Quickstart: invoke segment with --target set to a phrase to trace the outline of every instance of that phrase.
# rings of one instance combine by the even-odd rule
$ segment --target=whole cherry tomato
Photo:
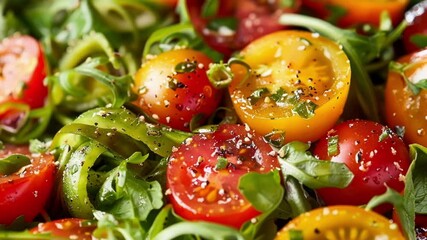
[[[354,175],[352,182],[346,188],[321,188],[316,191],[323,201],[328,205],[337,205],[341,204],[352,205],[362,205],[367,203],[373,196],[383,194],[386,190],[386,186],[392,188],[397,191],[401,191],[404,187],[403,179],[409,167],[410,159],[407,147],[399,137],[387,127],[375,122],[364,120],[350,120],[339,124],[329,131],[327,135],[320,139],[314,146],[314,154],[320,159],[343,163],[351,170]],[[385,211],[388,206],[381,207],[377,211]]]
[[[211,115],[217,108],[222,98],[222,92],[211,85],[207,76],[206,72],[209,66],[212,61],[204,54],[198,51],[187,49],[182,49],[162,53],[151,60],[143,64],[136,74],[134,89],[138,96],[138,100],[134,102],[138,106],[151,117],[159,122],[180,130],[189,130],[191,120],[198,115],[205,119]]]
[[[427,88],[418,88],[415,84],[421,83],[421,81],[427,79],[427,49],[401,57],[397,62],[405,68],[402,75],[394,71],[389,71],[385,91],[385,115],[387,123],[393,127],[404,127],[404,138],[407,143],[418,143],[427,146]],[[420,92],[415,92],[411,89],[415,87]]]

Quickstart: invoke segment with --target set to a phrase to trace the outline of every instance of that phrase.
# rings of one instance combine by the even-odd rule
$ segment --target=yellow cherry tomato
[[[399,229],[398,225],[385,217],[375,212],[354,206],[339,205],[341,206],[334,206],[318,208],[303,214],[293,219],[279,231],[275,239],[278,240],[301,239],[307,240],[330,239],[340,240],[375,239],[401,240],[405,239]],[[301,236],[301,238],[291,238],[296,235]]]
[[[239,65],[231,65],[235,76],[229,87],[229,92],[235,109],[241,120],[257,132],[261,134],[268,134],[274,132],[285,132],[286,141],[315,141],[327,132],[336,122],[342,113],[349,92],[351,73],[349,60],[339,45],[326,38],[310,32],[291,30],[284,30],[267,35],[252,42],[241,53],[242,58],[251,68],[249,78],[247,70]]]

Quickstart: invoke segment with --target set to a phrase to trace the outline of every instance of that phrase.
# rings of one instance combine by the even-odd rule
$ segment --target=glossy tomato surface
[[[69,218],[65,219],[61,219],[48,222],[40,223],[34,228],[29,231],[34,234],[38,234],[49,233],[51,237],[63,238],[68,239],[91,240],[96,238],[92,238],[92,233],[96,228],[96,224],[89,222],[88,220],[75,218]]]
[[[222,96],[222,92],[216,89],[211,85],[207,76],[206,71],[212,61],[205,55],[198,51],[186,49],[164,52],[145,63],[143,65],[136,74],[134,89],[138,94],[138,100],[134,103],[140,107],[152,118],[175,129],[184,130],[188,131],[192,119],[198,115],[203,115],[202,119],[206,119],[215,111],[221,100]]]
[[[251,172],[267,173],[279,167],[278,160],[269,144],[246,126],[226,124],[220,125],[216,131],[212,133],[199,134],[189,139],[171,154],[167,171],[167,185],[170,192],[168,197],[176,213],[187,220],[201,220],[214,222],[238,228],[245,222],[260,214],[244,197],[238,188],[239,178],[246,173]],[[222,167],[217,168],[220,161],[224,161]]]
[[[3,39],[0,43],[0,128],[15,130],[19,128],[21,120],[25,118],[25,113],[20,109],[14,107],[14,104],[23,104],[28,105],[29,109],[38,108],[44,106],[45,100],[47,96],[47,86],[44,85],[43,81],[46,76],[46,68],[44,56],[40,44],[33,37],[25,35],[16,35]]]
[[[27,104],[32,108],[43,107],[47,94],[47,88],[43,83],[43,81],[46,76],[46,69],[45,62],[41,47],[37,40],[30,36],[20,35],[16,35],[3,39],[0,45],[0,69],[1,73],[0,84],[0,104],[12,100],[18,100]]]
[[[0,175],[0,224],[11,224],[18,216],[25,216],[25,221],[30,222],[44,209],[46,203],[49,198],[53,188],[56,169],[53,156],[46,154],[32,154],[30,153],[27,145],[23,146],[18,146],[6,145],[4,149],[0,150],[0,159],[10,156],[12,154],[20,154],[28,156],[31,160],[31,164],[25,166],[15,173],[8,175]]]
[[[284,30],[267,35],[249,44],[241,53],[242,58],[251,68],[251,75],[247,78],[247,69],[238,66],[233,68],[235,77],[228,89],[235,109],[241,120],[260,134],[268,134],[275,131],[281,131],[285,133],[286,141],[315,141],[327,132],[336,122],[343,111],[349,90],[351,73],[349,60],[346,55],[337,44],[325,38],[309,32],[290,30]]]
[[[362,205],[367,203],[373,196],[383,194],[386,190],[386,186],[390,187],[397,191],[401,191],[404,187],[404,179],[410,163],[409,153],[407,147],[399,137],[388,128],[378,123],[366,120],[350,120],[339,124],[329,131],[327,135],[319,140],[314,147],[314,154],[320,159],[343,163],[351,170],[354,175],[352,182],[345,188],[341,189],[337,188],[320,188],[317,191],[322,200],[328,205],[348,204],[349,205]],[[328,148],[332,149],[331,143],[333,138],[337,139],[336,147],[337,151],[331,152]]]
[[[298,11],[300,4],[300,0],[293,1],[291,6],[284,5],[281,1],[274,0],[270,1],[242,0],[220,0],[217,10],[210,13],[206,10],[212,1],[204,0],[186,0],[189,15],[197,31],[202,35],[204,39],[212,48],[229,56],[235,51],[240,50],[249,43],[258,38],[265,35],[285,28],[283,25],[279,24],[278,20],[281,14]]]
[[[393,127],[404,127],[405,131],[404,138],[407,143],[418,143],[427,146],[427,89],[420,89],[419,93],[415,94],[408,86],[401,75],[393,71],[389,71],[385,91],[385,104],[386,120],[389,125]],[[423,80],[427,79],[427,50],[423,50],[412,54],[407,55],[399,59],[398,62],[410,66],[404,73],[408,78],[411,83],[415,84]]]
[[[403,35],[403,40],[405,48],[408,53],[417,51],[427,46],[427,1],[425,0],[413,6],[409,11],[405,12],[405,18],[409,25],[405,28]]]
[[[405,9],[409,1],[407,0],[360,0],[356,1],[334,0],[303,0],[303,5],[312,10],[313,14],[319,17],[333,22],[342,27],[347,27],[359,24],[371,24],[375,26],[379,26],[381,12],[387,11],[394,25],[396,25],[402,20]]]
[[[362,208],[354,206],[339,205],[334,206],[319,208],[313,210],[302,214],[296,218],[292,219],[283,229],[279,231],[276,240],[286,240],[295,239],[290,236],[295,236],[295,231],[300,231],[302,235],[302,239],[308,240],[321,239],[340,239],[344,240],[355,239],[378,239],[401,240],[405,239],[396,224],[383,216],[372,211],[366,210]]]

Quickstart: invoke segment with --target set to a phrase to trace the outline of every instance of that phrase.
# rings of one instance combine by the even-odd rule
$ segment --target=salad
[[[427,174],[427,26],[427,1],[407,0],[381,1],[295,0],[282,1],[176,0],[2,0],[0,7],[0,239],[293,239],[427,239]]]

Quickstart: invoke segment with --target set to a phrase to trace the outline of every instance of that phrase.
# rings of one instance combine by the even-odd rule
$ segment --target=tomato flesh
[[[54,163],[54,156],[46,154],[38,155],[32,155],[29,151],[28,146],[17,146],[7,145],[4,149],[0,151],[0,158],[4,158],[12,154],[20,154],[27,155],[31,160],[31,164],[25,167],[18,172],[13,174],[0,176],[0,224],[10,224],[18,217],[22,215],[25,217],[25,221],[30,222],[43,210],[46,203],[49,198],[53,188],[55,177],[56,167]]]
[[[199,134],[188,140],[170,155],[167,171],[167,183],[170,193],[168,197],[176,213],[188,220],[202,220],[214,222],[238,228],[245,222],[261,214],[244,198],[238,187],[239,178],[246,173],[253,172],[267,173],[279,167],[278,160],[274,155],[270,146],[260,137],[246,127],[239,125],[220,125],[214,133]],[[227,161],[227,165],[221,169],[216,168],[220,157]]]
[[[238,66],[233,68],[235,77],[228,89],[235,109],[241,120],[260,134],[268,134],[275,131],[283,131],[287,141],[315,141],[327,132],[335,123],[343,111],[349,90],[351,73],[349,61],[345,54],[336,43],[317,35],[308,32],[291,30],[284,30],[267,35],[249,44],[241,53],[244,61],[251,66],[252,74],[246,80],[247,70]],[[302,109],[313,104],[317,106],[313,111],[312,116],[305,116],[296,111],[300,105]],[[254,100],[254,94],[263,89],[266,93]]]
[[[40,223],[29,231],[34,234],[46,233],[50,233],[52,237],[57,237],[73,239],[86,240],[90,240],[95,238],[92,237],[92,233],[96,228],[96,224],[92,224],[87,220],[75,218],[69,218],[56,220],[50,222]]]
[[[301,215],[293,219],[283,228],[277,233],[276,240],[284,240],[293,239],[291,231],[301,231],[303,239],[340,239],[344,240],[355,239],[386,239],[401,240],[405,239],[396,224],[383,216],[375,212],[354,206],[339,205],[335,206],[325,207],[312,210]]]
[[[362,205],[367,203],[373,196],[383,194],[386,190],[386,186],[400,192],[404,187],[404,177],[409,167],[410,161],[409,155],[407,147],[399,137],[394,133],[388,131],[386,127],[380,124],[366,120],[350,120],[339,124],[329,131],[327,135],[319,140],[314,147],[314,154],[320,159],[343,163],[350,169],[354,175],[352,182],[345,188],[341,189],[337,188],[321,188],[316,191],[323,201],[328,205],[336,205],[340,204],[353,205]],[[338,137],[337,149],[337,153],[328,153],[328,140],[333,137]],[[377,210],[382,211],[388,210],[388,206]]]
[[[145,63],[136,74],[134,90],[138,93],[138,100],[134,103],[138,106],[151,117],[159,122],[177,129],[187,131],[189,130],[191,120],[197,115],[201,115],[205,120],[215,111],[221,100],[222,92],[214,88],[210,83],[207,77],[206,71],[209,65],[212,61],[204,54],[195,50],[185,49],[165,52],[159,55]],[[176,65],[185,63],[195,68],[194,70],[180,73],[175,71]]]

